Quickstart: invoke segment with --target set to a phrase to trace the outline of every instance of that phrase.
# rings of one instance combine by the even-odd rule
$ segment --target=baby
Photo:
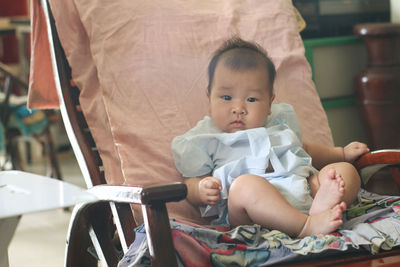
[[[299,123],[292,107],[287,104],[272,104],[274,99],[273,86],[275,75],[275,67],[265,51],[257,45],[234,37],[216,51],[208,67],[209,81],[207,92],[210,116],[207,116],[188,132],[175,138],[172,143],[172,151],[177,169],[186,177],[185,183],[188,187],[188,199],[192,204],[200,206],[203,216],[218,216],[214,223],[236,225],[257,224],[270,229],[276,229],[295,237],[329,233],[337,229],[342,223],[342,212],[355,200],[360,187],[360,177],[351,162],[369,150],[365,144],[354,142],[344,147],[330,147],[318,144],[302,142]]]

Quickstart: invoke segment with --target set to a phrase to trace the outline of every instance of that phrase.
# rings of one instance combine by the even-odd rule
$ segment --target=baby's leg
[[[279,230],[291,236],[296,237],[301,234],[303,236],[311,234],[326,234],[335,230],[343,223],[341,219],[343,210],[346,208],[344,202],[332,208],[315,216],[308,216],[295,209],[280,193],[276,188],[265,179],[261,177],[253,175],[244,175],[235,179],[230,188],[228,200],[228,208],[229,220],[232,226],[251,224],[258,224],[267,228]]]
[[[344,162],[338,163],[330,164],[321,169],[319,173],[315,174],[309,178],[309,182],[314,200],[310,211],[310,215],[314,215],[331,208],[343,201],[348,205],[354,202],[361,184],[357,170],[351,164]]]

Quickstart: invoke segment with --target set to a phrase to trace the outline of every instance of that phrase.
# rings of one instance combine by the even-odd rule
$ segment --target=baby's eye
[[[256,102],[257,100],[257,98],[251,97],[246,100],[249,102]]]
[[[231,96],[225,95],[221,97],[223,100],[229,101],[233,98]]]

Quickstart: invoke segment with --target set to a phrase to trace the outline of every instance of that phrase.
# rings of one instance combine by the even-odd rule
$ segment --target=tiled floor
[[[9,263],[10,267],[20,267],[24,266],[37,267],[53,267],[64,266],[64,261],[65,243],[69,221],[71,215],[71,211],[65,211],[61,209],[31,214],[22,216],[14,236],[9,247]],[[79,168],[72,151],[59,153],[59,159],[61,163],[61,169],[64,180],[82,187],[85,187]],[[45,174],[44,164],[39,161],[30,166],[30,171],[41,174]]]

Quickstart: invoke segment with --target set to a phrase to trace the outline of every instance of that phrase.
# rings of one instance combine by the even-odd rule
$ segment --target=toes
[[[335,205],[333,209],[336,213],[336,211],[340,213],[341,214],[345,211],[347,207],[346,203],[342,201],[342,202],[338,204],[336,206]]]
[[[343,190],[345,186],[345,182],[344,180],[340,174],[337,174],[336,176],[336,180],[338,183],[339,189],[340,191],[343,187]]]
[[[335,177],[335,179],[339,182],[344,182],[344,180],[342,176],[340,176],[342,175],[337,173]]]
[[[336,173],[335,169],[329,169],[327,172],[328,177],[332,179],[335,179],[336,177]]]
[[[338,204],[332,208],[332,214],[335,220],[337,219],[341,219],[342,215],[342,214],[346,209],[346,203],[342,201],[342,202]]]
[[[340,192],[344,192],[345,190],[345,183],[343,182],[342,181],[339,185],[339,190]]]

